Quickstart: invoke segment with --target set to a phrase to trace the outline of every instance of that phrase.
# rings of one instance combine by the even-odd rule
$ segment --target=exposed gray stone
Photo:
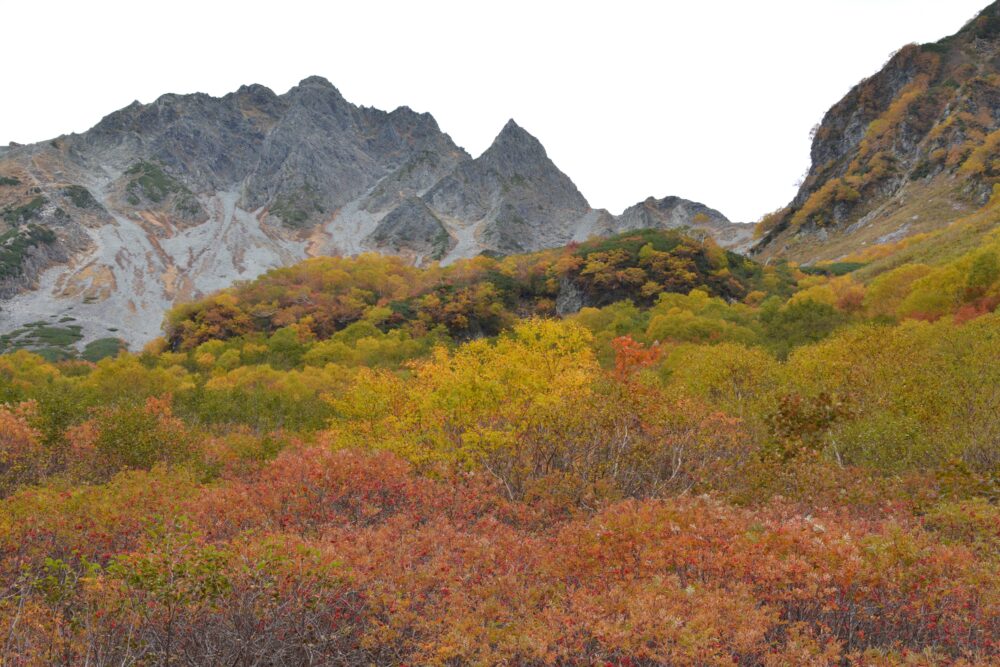
[[[556,300],[556,311],[559,316],[563,316],[579,312],[584,303],[584,294],[569,280],[562,276],[559,283],[559,289]]]
[[[448,232],[441,221],[419,197],[410,197],[383,218],[368,239],[373,248],[395,254],[410,254],[418,261],[442,259],[455,245],[456,241]]]

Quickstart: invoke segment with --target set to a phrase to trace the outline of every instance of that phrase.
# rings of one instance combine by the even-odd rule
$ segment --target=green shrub
[[[36,328],[31,337],[37,342],[62,347],[71,345],[82,339],[81,327],[74,325],[67,327],[63,327],[45,326]]]
[[[94,340],[86,344],[80,356],[87,361],[96,362],[104,358],[117,356],[119,352],[125,349],[123,342],[117,338],[109,337]]]
[[[50,244],[55,242],[56,236],[52,231],[36,225],[29,225],[27,229],[13,229],[0,235],[0,279],[16,277],[21,275],[25,255],[30,248],[43,244]]]
[[[813,275],[840,276],[850,273],[866,266],[866,264],[861,262],[832,262],[834,263],[823,264],[815,266],[804,266],[800,267],[801,272]]]
[[[25,222],[38,216],[41,210],[48,201],[42,196],[37,196],[26,204],[18,207],[7,207],[2,213],[3,219],[8,223],[14,225]]]
[[[138,204],[142,198],[154,203],[160,203],[171,194],[179,193],[193,197],[191,192],[180,182],[163,171],[161,167],[155,164],[143,161],[137,163],[127,170],[126,175],[133,177],[126,187],[129,203]]]
[[[846,316],[831,305],[810,300],[803,300],[778,308],[774,302],[766,303],[761,310],[760,319],[764,326],[765,336],[772,350],[781,358],[785,358],[791,349],[798,346],[822,340],[847,321]]]
[[[44,347],[40,348],[32,349],[31,352],[52,363],[68,360],[74,358],[74,353],[70,350],[58,347]]]
[[[76,207],[82,209],[95,209],[100,208],[100,205],[87,188],[79,185],[70,185],[63,189],[62,193],[69,198]]]

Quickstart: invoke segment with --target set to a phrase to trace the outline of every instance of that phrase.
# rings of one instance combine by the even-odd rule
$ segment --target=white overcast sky
[[[933,41],[953,33],[987,4],[988,0],[735,0],[561,2],[506,0],[493,2],[416,0],[339,2],[175,0],[144,2],[0,0],[3,43],[0,82],[0,144],[33,142],[89,128],[107,114],[136,100],[146,103],[167,92],[225,94],[245,83],[261,83],[280,93],[312,73],[328,78],[351,102],[390,110],[401,105],[432,113],[443,130],[475,156],[484,150],[510,116],[541,140],[554,162],[573,179],[592,205],[616,212],[648,196],[679,195],[716,207],[733,220],[750,221],[788,202],[808,164],[809,130],[854,83],[878,70],[891,53],[906,43]]]

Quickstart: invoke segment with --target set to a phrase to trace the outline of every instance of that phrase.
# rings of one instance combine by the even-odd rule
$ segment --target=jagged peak
[[[547,153],[539,140],[520,126],[511,118],[504,126],[487,150],[482,154],[481,159],[490,159],[499,155],[510,155],[515,154],[522,159],[547,160]]]
[[[336,90],[335,86],[326,78],[318,75],[312,75],[300,81],[297,87],[322,87]]]
[[[261,84],[255,83],[251,84],[245,84],[240,86],[237,90],[235,94],[240,95],[253,95],[262,94],[270,96],[274,96],[275,95],[274,91],[270,88]]]
[[[320,76],[310,76],[301,81],[281,97],[295,99],[319,99],[341,101],[347,101],[336,87],[325,78]]]
[[[439,130],[438,123],[432,114],[428,112],[417,112],[408,106],[404,105],[396,108],[387,114],[393,118],[398,118],[413,119],[434,129]]]
[[[524,131],[522,130],[524,129],[520,127],[513,118],[510,118],[503,127],[501,132],[514,132],[518,130]]]
[[[322,76],[311,76],[304,79],[298,84],[279,97],[294,107],[308,107],[324,113],[329,113],[336,109],[345,110],[361,109],[348,101],[335,86]]]
[[[654,204],[660,206],[671,206],[679,204],[688,204],[698,206],[704,206],[704,204],[674,195],[667,195],[662,197],[650,196],[646,198],[645,203]]]
[[[507,121],[494,141],[494,143],[502,141],[532,142],[541,145],[535,137],[521,126],[517,124],[515,120],[512,118]]]
[[[163,107],[191,100],[214,100],[221,99],[202,92],[195,92],[189,93],[164,93],[157,98],[148,106],[153,107]]]
[[[111,131],[120,130],[127,120],[143,109],[144,105],[138,100],[135,100],[128,105],[105,116],[91,129],[98,131],[110,130]]]

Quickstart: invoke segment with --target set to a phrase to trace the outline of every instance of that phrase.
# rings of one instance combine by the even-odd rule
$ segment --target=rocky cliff
[[[781,256],[805,262],[835,259],[950,225],[985,205],[1000,177],[1000,3],[991,4],[956,34],[931,44],[909,44],[894,54],[880,72],[861,82],[828,111],[815,133],[811,151],[811,167],[795,199],[784,208],[765,218],[757,230],[759,241],[752,252],[763,257]]]

